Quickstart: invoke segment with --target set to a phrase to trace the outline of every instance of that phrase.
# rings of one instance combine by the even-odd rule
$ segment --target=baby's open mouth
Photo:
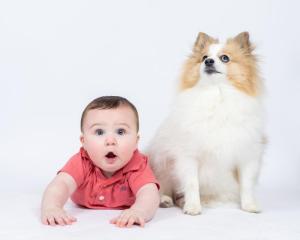
[[[112,152],[108,152],[105,156],[108,158],[114,158],[117,156]]]
[[[118,156],[116,155],[112,152],[109,152],[105,155],[106,159],[106,163],[110,164],[114,164],[117,159],[116,157]]]

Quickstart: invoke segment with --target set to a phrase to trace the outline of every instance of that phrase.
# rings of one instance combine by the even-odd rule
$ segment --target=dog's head
[[[194,45],[192,54],[184,65],[181,81],[180,89],[182,90],[193,87],[196,85],[215,84],[223,82],[223,83],[230,84],[249,95],[257,95],[259,87],[259,80],[257,68],[256,58],[253,53],[254,47],[250,42],[248,32],[243,32],[237,35],[236,37],[228,39],[225,43],[219,43],[218,40],[211,37],[204,33],[200,32]]]

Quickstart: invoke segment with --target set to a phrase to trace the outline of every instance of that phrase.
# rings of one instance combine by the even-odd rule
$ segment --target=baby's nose
[[[111,135],[107,136],[107,137],[105,141],[105,144],[108,145],[116,145],[116,138],[114,136]]]

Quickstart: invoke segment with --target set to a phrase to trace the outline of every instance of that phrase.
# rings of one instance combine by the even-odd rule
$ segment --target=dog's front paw
[[[160,199],[160,207],[163,208],[168,208],[173,206],[174,204],[172,198],[166,195],[162,195]]]
[[[191,215],[197,215],[201,214],[202,210],[201,204],[200,203],[196,203],[190,204],[185,203],[183,208],[183,212],[186,214]]]
[[[247,203],[242,203],[241,205],[241,209],[248,212],[253,213],[257,213],[261,212],[261,211],[258,205],[254,202],[245,202]]]

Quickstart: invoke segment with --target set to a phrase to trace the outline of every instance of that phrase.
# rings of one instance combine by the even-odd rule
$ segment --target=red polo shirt
[[[133,155],[131,160],[121,169],[115,172],[113,176],[109,178],[105,177],[100,169],[93,164],[85,150],[82,147],[79,152],[72,157],[59,172],[65,172],[73,177],[77,184],[77,188],[70,198],[77,204],[88,208],[103,209],[122,209],[129,208],[135,201],[135,196],[138,190],[147,183],[155,183],[159,189],[159,185],[149,165],[147,157],[136,150]]]

